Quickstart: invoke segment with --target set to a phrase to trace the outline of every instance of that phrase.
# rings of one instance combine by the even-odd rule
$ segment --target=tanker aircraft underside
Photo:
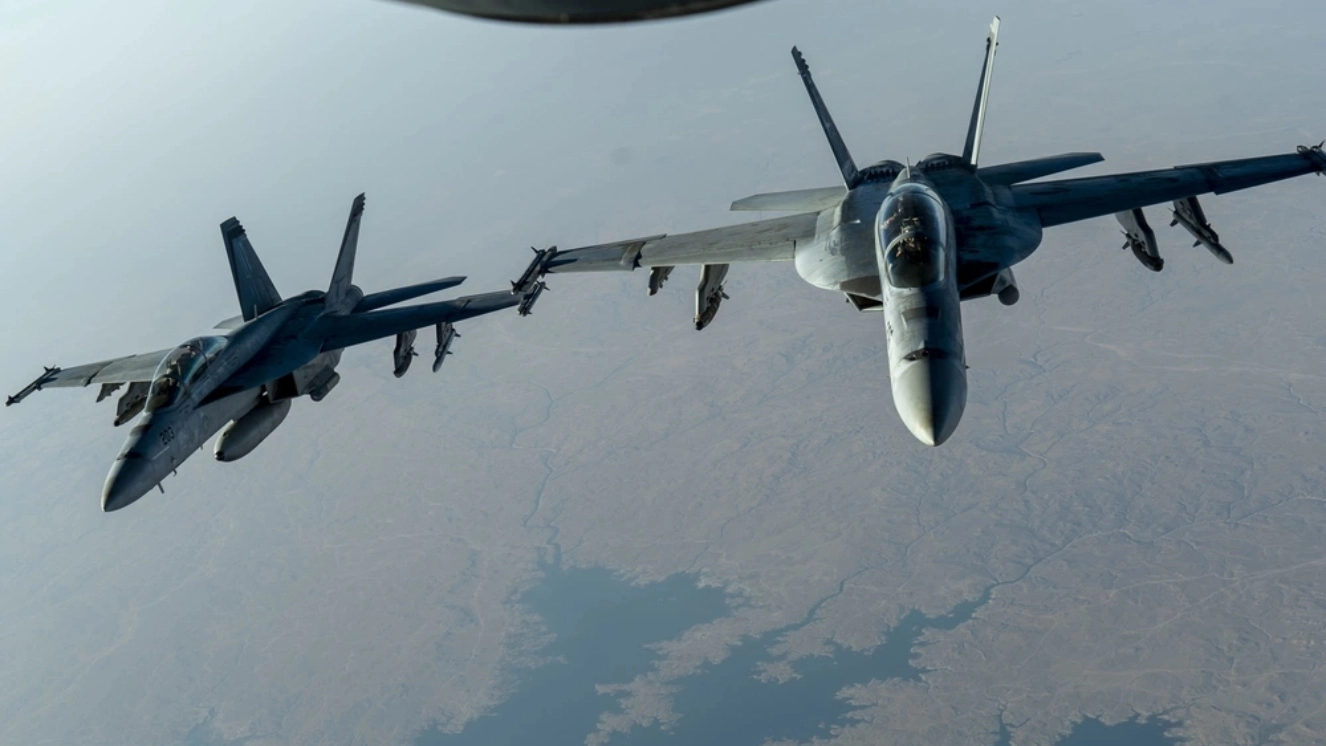
[[[749,3],[754,0],[404,0],[411,3],[493,20],[536,23],[571,24],[605,23],[659,19],[712,11]]]
[[[512,289],[405,307],[389,307],[459,285],[465,277],[451,277],[366,295],[351,282],[364,203],[363,194],[354,200],[329,290],[310,291],[285,299],[280,296],[237,219],[229,219],[220,225],[242,314],[217,325],[221,333],[190,339],[178,347],[68,368],[51,367],[19,393],[7,399],[6,406],[16,404],[34,392],[50,387],[84,387],[99,383],[98,403],[127,384],[128,388],[119,399],[114,424],[118,427],[142,413],[111,469],[103,491],[103,510],[112,511],[129,505],[157,485],[219,430],[213,454],[221,462],[235,461],[251,452],[285,420],[294,399],[305,396],[320,402],[341,380],[336,370],[344,347],[395,336],[394,375],[403,376],[415,355],[413,345],[418,329],[434,325],[437,337],[433,370],[440,368],[455,337],[454,322],[515,306],[525,316],[545,286],[530,271]]]
[[[726,296],[723,284],[730,263],[791,261],[802,278],[817,287],[842,293],[857,310],[882,312],[894,404],[906,427],[923,443],[937,446],[953,435],[966,405],[967,384],[960,301],[994,295],[1005,305],[1016,303],[1020,294],[1011,269],[1038,249],[1044,228],[1114,214],[1123,226],[1127,248],[1153,272],[1164,266],[1142,207],[1172,202],[1172,225],[1180,225],[1224,263],[1233,263],[1197,201],[1197,195],[1240,190],[1326,169],[1321,144],[1284,154],[1190,165],[1160,170],[1052,181],[1032,181],[1104,160],[1100,153],[1070,153],[993,166],[977,165],[999,28],[997,16],[990,26],[981,76],[962,155],[932,154],[908,166],[890,159],[857,169],[797,48],[793,57],[842,175],[844,186],[755,195],[732,203],[733,210],[797,213],[789,216],[680,235],[660,235],[562,251],[547,249],[539,260],[542,273],[650,270],[649,293],[653,296],[676,265],[702,265],[696,300],[695,328],[705,328]]]

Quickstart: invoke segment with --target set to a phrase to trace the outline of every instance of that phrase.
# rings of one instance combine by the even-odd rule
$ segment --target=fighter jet
[[[412,3],[488,19],[520,22],[576,24],[633,21],[664,18],[710,11],[748,3],[754,0],[405,0]]]
[[[791,53],[842,175],[843,186],[756,195],[732,203],[731,210],[789,212],[794,215],[681,235],[658,235],[552,253],[543,260],[542,273],[650,269],[649,292],[652,296],[676,265],[702,265],[696,297],[695,329],[705,328],[726,296],[723,283],[730,263],[788,261],[810,285],[844,294],[857,310],[882,312],[894,404],[905,426],[924,444],[939,446],[954,433],[966,405],[967,379],[960,302],[994,295],[1005,305],[1016,303],[1020,294],[1011,268],[1035,252],[1047,227],[1115,214],[1124,228],[1125,244],[1147,268],[1158,272],[1164,265],[1142,207],[1173,202],[1173,219],[1223,262],[1233,262],[1197,203],[1197,195],[1235,191],[1326,169],[1321,144],[1278,155],[1198,164],[1161,170],[1052,181],[1035,180],[1104,160],[1098,152],[1070,153],[986,167],[978,163],[1000,22],[997,16],[989,28],[982,70],[962,155],[935,153],[908,165],[889,159],[858,169],[813,81],[809,66],[795,47]]]
[[[351,282],[364,203],[362,193],[354,200],[328,291],[310,291],[284,299],[277,291],[238,220],[231,218],[220,225],[242,314],[217,325],[221,333],[191,339],[174,348],[68,368],[48,367],[36,380],[5,402],[9,406],[44,388],[100,386],[98,403],[127,384],[128,388],[119,400],[114,425],[119,426],[142,414],[112,466],[103,490],[102,509],[109,512],[128,506],[156,486],[219,430],[213,454],[221,462],[235,461],[251,452],[287,418],[293,400],[306,395],[315,402],[323,400],[341,379],[336,370],[344,348],[395,335],[394,372],[402,376],[414,356],[413,343],[417,328],[436,326],[438,341],[434,371],[441,365],[456,335],[452,323],[518,305],[523,315],[543,288],[537,278],[501,291],[406,307],[388,307],[459,285],[465,278],[456,276],[366,295]]]

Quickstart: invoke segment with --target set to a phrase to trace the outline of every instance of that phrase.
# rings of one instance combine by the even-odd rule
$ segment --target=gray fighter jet
[[[954,433],[965,407],[968,386],[959,302],[994,295],[1006,306],[1018,302],[1019,292],[1011,268],[1037,250],[1046,227],[1115,214],[1124,228],[1125,244],[1148,269],[1159,271],[1164,265],[1141,207],[1173,202],[1173,218],[1223,262],[1233,262],[1197,202],[1197,195],[1235,191],[1326,169],[1321,144],[1285,154],[1124,174],[1054,181],[1026,182],[1101,161],[1100,153],[1071,153],[993,166],[977,164],[1000,22],[995,18],[987,37],[985,59],[962,155],[932,154],[909,166],[889,159],[858,169],[813,82],[809,67],[795,47],[791,52],[842,174],[844,186],[757,195],[733,202],[732,210],[791,212],[795,215],[687,234],[647,237],[565,251],[548,250],[542,259],[541,272],[578,272],[650,268],[649,291],[654,294],[675,265],[703,265],[696,301],[695,328],[705,328],[726,296],[723,284],[730,262],[791,261],[802,278],[816,287],[843,293],[858,310],[882,312],[894,404],[907,428],[924,444],[940,445]]]
[[[12,406],[42,388],[99,386],[98,403],[126,384],[128,388],[119,400],[114,424],[118,427],[143,412],[111,469],[103,491],[103,509],[110,512],[129,505],[162,481],[219,430],[213,454],[221,462],[238,460],[252,451],[285,420],[293,400],[304,395],[319,402],[340,382],[336,370],[343,348],[395,335],[394,373],[402,376],[414,356],[413,343],[417,329],[435,325],[438,339],[434,371],[441,365],[455,336],[452,323],[514,306],[526,315],[544,286],[536,277],[515,283],[513,289],[400,308],[390,306],[459,285],[465,277],[452,277],[366,295],[351,282],[364,202],[363,194],[354,200],[329,290],[310,291],[282,300],[238,220],[231,218],[220,225],[242,314],[217,325],[224,333],[192,339],[174,348],[63,369],[53,366],[5,403]]]
[[[540,23],[565,23],[574,24],[631,21],[664,18],[710,11],[748,3],[754,0],[405,0],[412,3],[494,20]]]

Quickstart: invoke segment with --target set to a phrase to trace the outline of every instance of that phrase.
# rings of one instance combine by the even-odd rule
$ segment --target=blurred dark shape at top
[[[576,24],[622,22],[658,19],[711,11],[749,3],[755,0],[403,0],[412,3],[489,19],[520,22]]]

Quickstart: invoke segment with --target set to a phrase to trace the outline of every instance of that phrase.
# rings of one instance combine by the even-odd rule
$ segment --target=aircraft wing
[[[610,271],[629,271],[639,267],[645,267],[768,261],[791,261],[797,245],[812,240],[816,234],[818,213],[803,213],[795,215],[684,234],[654,236],[557,252],[546,264],[545,271],[552,273]]]
[[[322,349],[326,351],[339,349],[446,322],[455,322],[520,305],[524,302],[526,294],[499,291],[490,293],[463,297],[452,300],[406,307],[321,317],[315,330],[324,337]]]
[[[1182,166],[1169,169],[1017,185],[1010,187],[1016,208],[1037,210],[1043,226],[1048,227],[1210,193],[1220,194],[1258,186],[1310,173],[1322,173],[1326,168],[1326,157],[1319,147],[1299,147],[1296,153]]]
[[[84,387],[94,384],[146,383],[151,381],[160,362],[174,348],[128,356],[64,369],[57,367],[47,368],[43,374],[17,394],[7,398],[6,406],[18,403],[33,393],[49,387]]]

